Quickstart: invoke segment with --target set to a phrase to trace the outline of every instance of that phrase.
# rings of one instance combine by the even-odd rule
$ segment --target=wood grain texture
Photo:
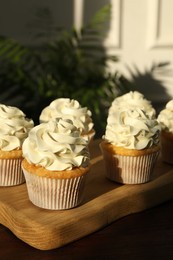
[[[147,209],[173,198],[173,166],[162,163],[160,157],[153,174],[153,180],[149,183],[137,185],[121,185],[110,181],[105,178],[105,171],[104,164],[99,147],[99,140],[93,142],[91,149],[92,163],[92,168],[88,176],[85,191],[84,202],[78,207],[73,209],[60,211],[54,211],[42,209],[35,206],[29,201],[25,184],[14,187],[0,187],[0,223],[7,227],[19,238],[35,248],[43,250],[47,250],[60,247],[96,231],[119,219],[124,216]]]

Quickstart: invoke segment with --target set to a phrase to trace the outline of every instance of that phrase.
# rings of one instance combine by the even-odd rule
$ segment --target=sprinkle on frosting
[[[15,149],[21,149],[23,142],[28,135],[28,133],[30,130],[34,125],[33,121],[31,119],[27,119],[24,113],[19,109],[17,107],[7,106],[3,104],[0,104],[0,149],[4,151],[11,151]]]
[[[46,122],[47,122],[52,119],[57,118],[61,118],[68,119],[72,120],[73,124],[79,129],[82,134],[86,134],[93,129],[92,115],[91,111],[86,108],[88,107],[81,107],[81,106],[77,100],[66,98],[58,98],[50,103],[49,106],[45,107],[42,111],[39,118],[41,123]]]
[[[42,123],[34,127],[30,132],[28,138],[24,142],[22,147],[24,156],[29,163],[42,166],[48,170],[54,171],[69,170],[75,167],[87,167],[89,163],[89,159],[88,142],[80,135],[80,131],[74,126],[72,121],[68,119],[56,119],[50,120],[50,121],[46,123]]]

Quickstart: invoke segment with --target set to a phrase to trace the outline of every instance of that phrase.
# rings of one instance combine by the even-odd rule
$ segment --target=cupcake
[[[28,133],[34,125],[33,121],[26,118],[25,114],[19,109],[15,107],[9,106],[3,105],[5,104],[0,104],[0,126],[1,124],[0,131],[0,186],[13,186],[21,184],[25,182],[25,179],[22,171],[21,164],[22,158],[23,160],[22,153],[22,146],[23,142],[28,135]]]
[[[147,182],[151,180],[152,172],[158,156],[160,149],[159,137],[160,131],[160,127],[156,119],[153,114],[148,111],[148,113],[139,107],[130,105],[126,99],[126,106],[117,105],[114,111],[111,107],[111,112],[108,116],[106,129],[104,137],[103,135],[103,141],[99,144],[102,152],[106,168],[106,175],[109,180],[115,181],[119,183],[128,184],[136,184],[143,183]]]
[[[166,104],[165,108],[161,111],[160,112],[158,116],[158,122],[160,123],[161,129],[161,153],[162,159],[163,161],[168,163],[173,164],[173,100],[171,100]]]
[[[39,116],[40,123],[47,122],[52,119],[55,118],[59,118],[63,117],[63,118],[72,120],[73,124],[78,128],[82,135],[83,136],[90,142],[93,138],[95,134],[95,131],[93,127],[94,125],[92,119],[92,115],[91,111],[86,108],[88,107],[81,107],[81,106],[77,100],[66,98],[58,98],[50,103],[49,106],[45,107],[41,112],[40,117]]]
[[[47,209],[56,210],[69,209],[78,206],[82,201],[84,190],[86,177],[90,167],[89,162],[90,161],[88,147],[88,142],[80,135],[80,131],[74,126],[72,121],[68,119],[53,119],[46,123],[42,123],[34,127],[30,132],[28,137],[24,142],[22,147],[24,159],[22,163],[22,166],[26,180],[26,184],[30,201],[38,207]]]

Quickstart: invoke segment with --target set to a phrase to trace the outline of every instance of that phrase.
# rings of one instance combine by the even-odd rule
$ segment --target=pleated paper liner
[[[128,184],[136,184],[145,183],[151,180],[151,176],[157,159],[160,152],[159,150],[154,151],[151,153],[146,153],[137,156],[123,155],[112,153],[108,150],[103,147],[105,146],[101,146],[101,147],[103,154],[104,162],[106,170],[105,173],[106,177],[111,180],[119,183]]]
[[[23,169],[26,180],[28,195],[31,202],[35,205],[42,208],[54,210],[60,210],[73,208],[77,206],[81,203],[83,196],[84,186],[87,173],[78,177],[66,179],[56,179],[38,176],[34,174],[30,173],[24,169]]]
[[[25,182],[25,178],[21,167],[22,158],[18,158],[20,159],[0,159],[0,186],[13,186],[21,184]]]

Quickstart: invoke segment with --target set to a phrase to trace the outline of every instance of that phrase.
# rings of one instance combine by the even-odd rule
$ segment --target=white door
[[[162,108],[169,99],[173,98],[173,69],[172,65],[173,59],[173,0],[121,0],[103,1],[97,0],[93,1],[75,0],[75,7],[76,26],[80,26],[85,19],[91,17],[91,14],[104,4],[111,2],[112,6],[112,18],[110,22],[110,28],[104,43],[108,53],[114,54],[120,56],[120,61],[117,66],[111,67],[112,70],[119,70],[124,75],[130,79],[133,73],[133,80],[137,89],[145,94],[147,98],[151,100],[158,110]],[[170,66],[157,66],[160,64],[170,63]],[[153,71],[152,68],[156,68]]]

